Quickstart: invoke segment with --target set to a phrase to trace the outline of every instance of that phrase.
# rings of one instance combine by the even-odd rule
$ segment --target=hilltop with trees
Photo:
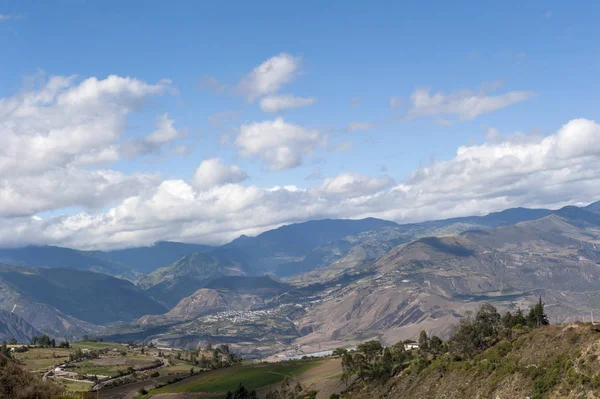
[[[359,345],[355,351],[337,350],[335,354],[342,357],[343,377],[349,388],[342,394],[342,398],[378,398],[409,397],[413,399],[441,397],[450,398],[501,397],[529,397],[533,399],[556,397],[573,397],[600,398],[600,328],[589,324],[558,325],[550,326],[544,308],[541,298],[526,314],[520,309],[500,315],[494,307],[486,303],[475,314],[467,315],[455,329],[450,338],[444,341],[435,336],[429,337],[424,331],[420,333],[418,349],[406,350],[403,341],[391,347],[384,347],[376,340]]]

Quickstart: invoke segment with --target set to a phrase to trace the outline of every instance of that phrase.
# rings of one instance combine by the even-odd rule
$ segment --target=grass
[[[164,387],[151,392],[154,394],[162,393],[221,392],[233,391],[240,383],[249,390],[257,389],[269,385],[280,382],[286,377],[293,377],[301,374],[318,365],[319,361],[291,361],[286,363],[257,364],[232,367],[199,374],[197,377],[193,377],[191,381]]]
[[[84,362],[76,364],[77,368],[69,369],[69,371],[73,371],[82,374],[93,375],[116,376],[119,374],[119,370],[126,370],[128,366],[127,365],[109,366],[96,365],[89,361],[84,361]]]
[[[71,381],[69,380],[58,379],[54,381],[65,387],[66,391],[71,392],[86,392],[90,391],[94,384],[91,383]]]
[[[106,342],[79,341],[81,342],[74,342],[69,345],[73,348],[77,348],[95,350],[106,348],[112,349],[115,348],[122,350],[126,350],[126,346],[122,344]]]
[[[55,348],[31,348],[26,352],[14,354],[15,358],[22,362],[25,369],[31,371],[46,369],[50,368],[57,364],[63,363],[68,360],[70,351],[69,349]]]
[[[177,364],[170,366],[161,368],[157,370],[160,374],[161,375],[184,374],[189,373],[189,372],[192,367],[190,364],[180,363],[181,364]],[[197,371],[200,369],[196,366],[193,368]]]

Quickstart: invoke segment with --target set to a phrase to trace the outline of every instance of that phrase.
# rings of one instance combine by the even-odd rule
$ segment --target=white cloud
[[[577,119],[567,123],[554,134],[544,137],[536,136],[494,137],[494,141],[479,145],[461,146],[451,159],[433,162],[414,171],[407,180],[398,184],[387,176],[375,177],[346,172],[305,189],[293,186],[260,187],[242,185],[243,171],[217,160],[205,160],[199,167],[200,185],[197,181],[167,180],[159,183],[156,176],[128,176],[112,171],[87,171],[74,167],[63,167],[38,179],[31,173],[23,180],[7,180],[4,176],[0,188],[0,240],[3,245],[50,244],[87,248],[105,248],[150,244],[158,240],[177,240],[212,243],[221,243],[242,234],[255,234],[288,222],[322,218],[357,218],[371,216],[406,222],[486,213],[516,206],[557,207],[569,203],[584,203],[600,199],[600,125],[591,120]],[[306,129],[277,120],[247,125],[238,139],[250,141],[239,148],[262,158],[269,151],[299,141],[305,143]],[[108,211],[93,213],[82,211],[74,215],[51,217],[33,214],[36,210],[78,205],[90,208],[105,207],[110,198],[117,202]],[[306,146],[300,157],[314,150],[322,139],[321,134],[312,132],[308,143],[293,147],[294,151]],[[321,170],[315,170],[312,177],[320,179]]]
[[[489,143],[495,143],[501,140],[501,134],[499,130],[491,127],[486,129],[486,141]]]
[[[146,140],[151,143],[158,144],[162,144],[167,143],[183,136],[182,132],[175,129],[174,126],[174,119],[169,119],[166,113],[157,117],[157,129],[153,132],[146,136]]]
[[[229,165],[223,164],[219,158],[212,158],[203,161],[199,166],[195,172],[192,182],[194,186],[202,190],[226,184],[234,183],[238,183],[247,179],[249,176],[236,165]]]
[[[141,174],[128,176],[118,172],[106,170],[89,171],[74,167],[67,167],[50,170],[39,175],[21,176],[17,179],[0,179],[0,215],[7,217],[30,215],[40,212],[75,206],[90,208],[101,208],[111,203],[141,192],[158,183],[158,176]]]
[[[319,189],[323,194],[336,196],[349,197],[358,197],[375,193],[391,186],[395,182],[391,178],[386,176],[376,178],[363,175],[356,173],[343,173],[333,178],[326,179]]]
[[[169,119],[166,113],[158,116],[156,120],[156,130],[141,138],[129,140],[123,144],[120,150],[121,154],[126,157],[131,157],[155,153],[159,153],[164,146],[171,143],[176,140],[186,136],[185,130],[177,130],[174,126],[175,120]]]
[[[526,91],[514,91],[499,95],[488,95],[484,91],[474,92],[467,90],[445,94],[447,93],[437,92],[432,95],[428,89],[416,89],[411,96],[411,107],[407,113],[407,118],[424,117],[433,117],[452,116],[459,120],[471,120],[480,115],[486,114],[506,107],[513,104],[527,100],[536,95],[532,92]]]
[[[320,131],[285,122],[283,118],[278,118],[274,120],[245,124],[240,127],[238,135],[233,143],[240,149],[240,153],[245,156],[258,156],[269,165],[269,170],[275,171],[297,167],[301,164],[303,157],[312,154],[318,146],[324,142],[326,138]]]
[[[315,103],[316,99],[311,97],[297,97],[289,95],[274,95],[272,96],[268,96],[261,99],[260,104],[261,109],[265,112],[274,113],[289,109],[307,106],[311,105]]]
[[[299,72],[301,60],[301,57],[295,57],[286,53],[282,53],[265,61],[256,67],[244,77],[238,87],[238,91],[245,96],[250,103],[260,97],[276,93],[281,87],[294,79]]]
[[[140,109],[147,97],[163,94],[170,87],[167,80],[152,85],[130,77],[110,76],[104,79],[90,78],[78,82],[74,77],[55,76],[43,81],[39,87],[24,91],[10,97],[0,98],[0,194],[3,204],[0,208],[0,216],[30,215],[38,212],[66,207],[82,207],[95,208],[119,201],[156,182],[155,176],[141,175],[128,176],[109,170],[90,170],[86,168],[118,161],[120,153],[117,144],[125,130],[127,115]]]

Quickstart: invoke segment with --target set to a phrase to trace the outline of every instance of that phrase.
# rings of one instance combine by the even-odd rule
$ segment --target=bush
[[[23,370],[12,361],[0,357],[0,398],[23,399],[31,398],[42,399],[48,399],[57,396],[61,393],[62,389],[56,385],[46,381],[42,381],[39,377]]]

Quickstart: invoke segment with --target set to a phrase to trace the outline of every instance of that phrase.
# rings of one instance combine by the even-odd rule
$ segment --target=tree
[[[9,344],[12,345],[17,345],[17,341],[14,337],[10,339]]]
[[[378,354],[380,354],[383,348],[380,342],[375,340],[371,340],[361,344],[357,345],[357,352],[365,357],[368,361],[372,361]]]
[[[235,391],[231,392],[231,391],[227,392],[226,398],[229,399],[255,399],[257,398],[256,391],[249,391],[240,383],[238,387]]]
[[[439,337],[434,335],[429,340],[429,347],[430,351],[434,356],[437,355],[441,354],[444,350],[444,346],[443,342]]]
[[[346,349],[342,348],[335,348],[337,349],[333,350],[332,354],[334,357],[338,357],[342,358],[348,352]]]
[[[467,312],[466,316],[462,319],[452,335],[449,342],[451,350],[457,355],[467,357],[473,356],[476,352],[487,348],[499,340],[499,333],[501,325],[501,317],[497,312],[496,308],[489,304],[484,304],[473,318],[471,312]]]
[[[544,304],[540,295],[538,303],[531,308],[526,320],[528,326],[534,328],[538,328],[545,325],[549,325],[549,321],[547,316],[544,310]]]
[[[526,325],[526,320],[523,313],[522,309],[519,307],[516,312],[514,318],[514,322],[516,327],[522,326],[521,327]]]
[[[419,347],[419,351],[425,354],[429,351],[429,339],[426,332],[422,330],[419,335],[419,339],[418,341]]]
[[[507,329],[510,329],[514,327],[516,323],[515,322],[515,316],[514,318],[510,311],[507,311],[502,317],[501,322],[502,326]]]

